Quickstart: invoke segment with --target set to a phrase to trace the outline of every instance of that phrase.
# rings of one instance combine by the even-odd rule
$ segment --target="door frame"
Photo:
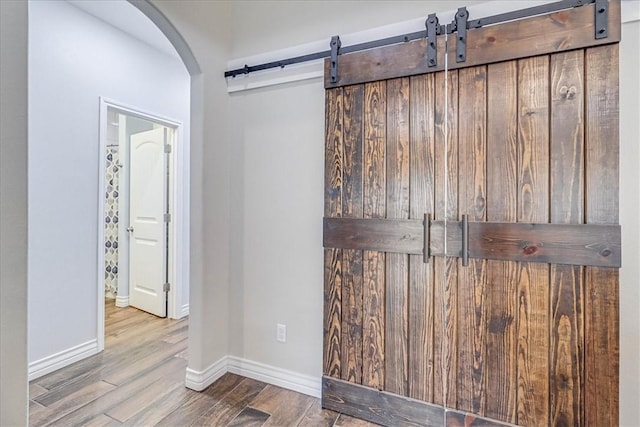
[[[190,161],[189,146],[184,142],[183,122],[103,97],[99,97],[99,139],[98,192],[98,241],[97,258],[98,262],[97,327],[98,351],[104,350],[105,326],[105,302],[104,269],[105,257],[103,244],[105,236],[104,219],[106,180],[107,110],[112,108],[125,114],[148,120],[175,129],[171,142],[173,155],[169,157],[169,169],[170,173],[168,193],[170,202],[169,207],[171,218],[168,229],[168,255],[167,260],[169,281],[171,288],[167,296],[167,318],[178,319],[189,315],[189,300],[183,301],[183,289],[189,289],[189,272],[190,256],[189,233],[190,204],[189,195],[189,181]],[[123,200],[129,198],[128,179],[120,189],[120,194]],[[119,268],[118,279],[124,277],[128,278],[128,262],[122,264],[123,268]],[[116,299],[116,305],[123,307],[128,306],[128,298],[120,300]],[[124,227],[119,227],[119,242],[126,233]],[[119,216],[124,220],[125,216]]]

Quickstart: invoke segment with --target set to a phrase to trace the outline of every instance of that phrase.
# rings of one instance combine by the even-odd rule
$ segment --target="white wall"
[[[234,135],[233,182],[239,184],[232,200],[233,230],[237,245],[233,247],[231,292],[235,297],[232,321],[238,327],[232,335],[232,353],[243,358],[319,377],[321,368],[322,319],[323,277],[322,248],[323,176],[324,91],[320,81],[309,84],[298,84],[261,90],[248,95],[233,96],[230,105],[240,123],[236,128],[240,135]],[[276,323],[287,324],[287,343],[275,342]]]
[[[0,379],[0,426],[24,426],[27,415],[27,311],[27,100],[27,4],[21,1],[1,1],[0,6]]]
[[[229,326],[229,290],[230,258],[229,251],[231,235],[229,203],[232,192],[229,179],[231,167],[229,153],[233,143],[228,136],[230,114],[225,82],[222,78],[229,55],[231,32],[231,2],[167,0],[154,3],[168,18],[185,40],[198,63],[201,73],[194,71],[192,75],[191,96],[192,125],[191,132],[191,172],[190,176],[191,224],[190,240],[191,254],[190,284],[189,353],[188,369],[197,372],[202,372],[228,354]]]
[[[343,35],[391,24],[415,18],[425,18],[430,13],[454,10],[460,7],[483,3],[483,0],[450,1],[444,0],[419,1],[411,0],[388,0],[368,1],[364,3],[360,0],[341,0],[339,5],[332,1],[315,0],[295,1],[263,0],[258,2],[242,0],[233,2],[233,37],[232,54],[234,58],[257,54],[320,40],[327,40],[326,46],[328,50],[330,37],[334,35]]]
[[[102,249],[103,242],[98,242],[98,199],[105,196],[98,192],[98,162],[99,96],[184,123],[185,142],[189,140],[189,75],[180,60],[138,41],[64,1],[31,1],[29,8],[29,263],[29,359],[30,363],[97,338],[97,303],[99,272],[97,264],[97,251]]]
[[[637,425],[640,419],[640,258],[640,167],[640,113],[640,56],[638,48],[640,41],[640,21],[636,20],[622,25],[622,41],[620,45],[620,185],[620,222],[622,226],[623,259],[620,276],[620,425],[629,427]],[[637,14],[640,17],[640,2],[636,2]]]

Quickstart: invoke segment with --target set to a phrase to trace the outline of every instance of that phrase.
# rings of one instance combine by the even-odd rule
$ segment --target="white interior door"
[[[130,213],[129,217],[130,249],[129,278],[130,305],[161,317],[166,316],[166,294],[164,290],[166,279],[166,224],[163,217],[167,210],[166,188],[167,182],[167,166],[165,150],[166,138],[166,128],[160,128],[131,135],[130,142]]]

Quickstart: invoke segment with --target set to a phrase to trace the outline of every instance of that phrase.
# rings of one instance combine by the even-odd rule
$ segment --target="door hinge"
[[[169,223],[171,220],[171,214],[169,213],[165,213],[164,216],[164,221],[165,223]]]
[[[169,144],[165,144],[164,148],[164,152],[168,154],[170,154],[172,151],[172,146]]]
[[[163,287],[163,291],[165,292],[169,292],[171,287],[170,284],[171,283],[166,282],[168,283],[164,283]]]

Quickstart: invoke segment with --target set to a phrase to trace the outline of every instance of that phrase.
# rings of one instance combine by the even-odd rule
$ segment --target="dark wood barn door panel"
[[[611,1],[609,42],[593,39],[593,5],[468,32],[469,39],[504,40],[503,53],[489,48],[483,61],[480,41],[471,41],[470,60],[446,71],[408,64],[416,55],[401,56],[397,53],[418,48],[423,41],[341,56],[339,82],[326,84],[324,358],[323,403],[325,407],[387,425],[440,425],[606,426],[618,423],[618,276],[620,231],[618,224],[618,79],[619,3]],[[469,218],[468,266],[462,259],[463,215]],[[550,24],[547,34],[537,35],[532,29]],[[513,53],[524,48],[524,58]],[[355,65],[376,64],[359,69]]]

